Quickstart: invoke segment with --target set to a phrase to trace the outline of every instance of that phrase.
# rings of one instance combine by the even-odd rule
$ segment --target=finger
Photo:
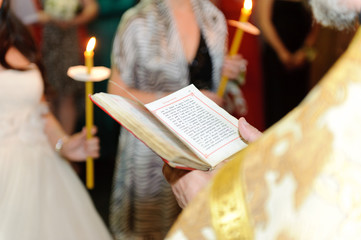
[[[97,135],[95,134],[99,131],[98,130],[97,126],[92,126],[91,130],[91,134],[92,136]],[[84,126],[82,129],[82,134],[85,134],[86,136],[87,132],[87,128]]]
[[[228,55],[224,58],[227,60],[228,59],[234,60],[238,60],[243,59],[243,56],[240,54],[237,54],[233,55]]]
[[[87,131],[87,128],[84,126],[82,129],[81,133],[82,135],[86,135]]]
[[[100,156],[100,155],[99,151],[95,151],[95,150],[91,152],[87,155],[90,157],[95,158],[99,158]]]
[[[247,67],[247,61],[243,60],[245,61],[235,61],[225,62],[224,67],[225,70],[229,70],[234,73],[238,75],[240,72],[245,71],[246,71]]]
[[[239,65],[247,65],[248,63],[248,61],[241,56],[240,55],[236,55],[228,58],[225,58],[224,63],[229,63]]]
[[[224,63],[224,67],[229,68],[238,68],[242,65],[244,64],[241,61],[237,60],[238,61],[234,60],[226,60]]]
[[[98,130],[97,126],[92,126],[92,127],[91,131],[92,135],[97,135],[95,134],[99,131]]]
[[[87,139],[86,142],[86,147],[90,150],[94,150],[92,149],[99,150],[100,148],[100,143],[99,145],[100,141],[99,138],[95,137],[90,138],[92,139]]]
[[[223,73],[223,75],[231,79],[233,79],[238,76],[240,71],[239,72],[239,68],[231,66],[227,66],[229,67],[224,68]]]
[[[97,150],[100,149],[100,139],[97,137],[93,137],[91,138],[86,140],[86,143],[85,141],[86,146],[89,150],[93,150],[93,149]]]
[[[243,59],[242,55],[238,54],[234,54],[236,55],[232,55],[232,59],[237,60],[239,60]]]
[[[87,152],[85,152],[86,156],[88,156],[94,158],[98,158],[100,155],[100,147],[98,146],[94,147],[87,147],[85,151]]]
[[[249,124],[244,117],[241,117],[238,122],[239,130],[241,136],[246,142],[250,143],[256,141],[262,134],[260,131]]]

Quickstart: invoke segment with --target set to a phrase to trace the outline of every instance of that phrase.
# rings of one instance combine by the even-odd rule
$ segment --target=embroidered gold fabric
[[[271,239],[284,240],[304,240],[337,239],[359,240],[361,235],[361,133],[361,29],[359,29],[348,49],[332,68],[308,95],[301,104],[284,118],[265,132],[261,138],[239,153],[219,171],[209,186],[188,205],[168,234],[169,239],[177,233],[181,233],[184,238],[177,239],[240,239],[249,237],[258,240]],[[186,224],[191,219],[196,225]],[[247,208],[249,212],[248,223],[247,218]],[[233,233],[238,227],[239,233]]]
[[[238,161],[232,161],[224,167],[220,173],[216,175],[211,188],[210,197],[211,214],[212,218],[213,227],[217,235],[218,239],[231,240],[235,239],[244,240],[248,240],[252,239],[252,228],[249,221],[248,214],[243,188],[241,169],[242,156],[237,156]]]

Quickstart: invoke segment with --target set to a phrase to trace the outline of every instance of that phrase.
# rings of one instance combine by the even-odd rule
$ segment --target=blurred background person
[[[41,13],[44,24],[42,31],[42,53],[44,61],[45,73],[57,94],[51,104],[54,113],[67,133],[70,134],[75,131],[79,114],[83,115],[84,109],[84,83],[73,80],[67,76],[67,71],[70,66],[82,64],[82,53],[84,49],[80,48],[79,35],[79,26],[83,26],[96,17],[98,10],[98,6],[95,0],[44,0],[42,3],[42,9]]]
[[[35,5],[33,0],[29,1],[23,0],[12,0],[11,3],[11,9],[18,18],[26,25],[30,25],[40,21],[39,18],[38,11]]]
[[[10,10],[10,0],[0,0],[0,125],[0,239],[29,240],[63,239],[72,240],[84,239],[105,240],[112,238],[96,211],[87,193],[79,179],[66,160],[79,161],[85,160],[86,156],[99,157],[99,140],[94,137],[87,140],[85,131],[70,136],[66,134],[59,123],[49,111],[46,102],[49,92],[49,86],[45,81],[43,69],[36,45],[29,31],[15,16]],[[92,134],[96,132],[94,127]]]
[[[243,93],[246,105],[246,111],[241,112],[242,107],[238,110],[238,114],[234,111],[233,112],[229,111],[232,115],[238,118],[242,116],[247,118],[251,122],[259,129],[264,130],[263,104],[262,73],[260,70],[261,66],[260,59],[261,59],[260,48],[260,35],[255,35],[245,32],[243,35],[241,44],[238,51],[247,62],[246,72],[242,73],[244,81],[239,86]],[[244,7],[244,0],[211,0],[216,4],[226,17],[226,19],[239,20],[242,8]],[[228,46],[229,48],[232,44],[237,28],[229,24],[228,25]],[[252,0],[253,9],[248,21],[252,24],[256,25],[255,10],[257,7],[257,0]],[[233,110],[236,110],[237,106],[235,105]],[[226,109],[228,109],[228,105]]]
[[[108,87],[109,92],[131,98],[127,91],[145,104],[155,100],[192,83],[215,102],[222,106],[224,100],[215,94],[222,73],[231,79],[237,78],[244,67],[244,62],[240,56],[227,58],[227,63],[223,69],[226,48],[227,26],[223,15],[209,0],[143,0],[135,7],[127,11],[121,21],[114,41],[112,57],[112,75]],[[162,160],[129,132],[123,130],[121,134],[114,178],[113,192],[111,198],[110,221],[111,229],[116,239],[163,239],[165,235],[180,211],[176,201],[169,186],[162,175]]]
[[[306,1],[300,0],[257,0],[257,6],[256,10],[257,18],[263,37],[262,54],[262,62],[264,85],[263,83],[264,91],[265,127],[268,128],[280,119],[301,102],[306,95],[309,89],[310,69],[310,61],[313,57],[312,47],[315,41],[318,27],[313,21],[312,13]]]

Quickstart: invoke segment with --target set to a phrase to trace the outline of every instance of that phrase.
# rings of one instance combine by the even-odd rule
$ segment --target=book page
[[[175,136],[156,118],[142,105],[129,99],[116,95],[104,93],[97,93],[91,96],[92,101],[106,112],[124,127],[142,141],[162,158],[170,165],[174,167],[187,168],[193,168],[203,170],[209,170],[211,167],[206,163],[201,160],[186,146]]]
[[[175,134],[179,137],[179,139],[191,148],[197,156],[214,166],[243,148],[247,145],[241,139],[238,130],[238,120],[232,116],[227,112],[200,92],[195,86],[189,84],[189,86],[156,101],[145,105],[157,118]]]

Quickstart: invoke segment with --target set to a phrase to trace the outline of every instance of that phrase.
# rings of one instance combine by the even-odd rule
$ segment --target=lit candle
[[[87,68],[87,73],[90,74],[93,66],[93,60],[94,52],[93,52],[95,45],[96,41],[95,37],[91,37],[88,42],[86,49],[86,51],[84,53],[85,61],[85,65]]]
[[[89,79],[86,83],[85,95],[86,111],[86,121],[87,139],[90,139],[92,136],[91,131],[93,124],[93,105],[89,97],[89,95],[93,94],[93,82]],[[85,65],[87,68],[87,74],[91,75],[91,70],[93,66],[93,60],[94,52],[93,52],[95,45],[96,41],[95,37],[92,37],[88,42],[86,49],[84,53],[85,61]],[[87,157],[86,162],[86,185],[88,189],[93,189],[94,185],[94,165],[93,158],[91,157]]]
[[[243,35],[243,30],[239,28],[237,28],[233,39],[231,47],[229,53],[230,56],[236,55],[238,53],[239,47],[240,47]],[[239,21],[242,22],[247,22],[252,11],[252,0],[244,0],[244,4],[242,10],[241,8],[241,12]],[[227,85],[228,79],[228,78],[223,76],[222,78],[217,92],[218,96],[222,97],[225,91]]]

